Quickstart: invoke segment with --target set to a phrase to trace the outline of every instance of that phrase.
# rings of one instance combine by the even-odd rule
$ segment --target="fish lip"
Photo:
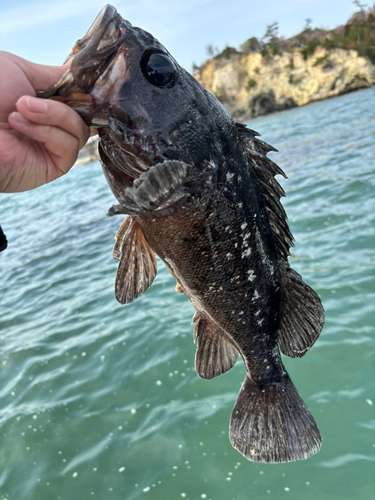
[[[87,41],[94,40],[95,42],[103,36],[105,29],[108,25],[113,19],[117,13],[117,10],[112,5],[106,4],[99,13],[90,27],[84,37],[77,41],[71,52],[64,61],[64,65],[79,52],[79,46],[84,44]]]
[[[73,93],[89,94],[98,79],[103,72],[109,65],[123,41],[127,28],[131,27],[130,23],[122,18],[114,7],[110,5],[106,5],[100,12],[88,30],[84,37],[77,41],[65,62],[71,60],[71,64],[69,68],[57,84],[52,88],[46,91],[37,92],[37,97],[42,98],[51,98],[58,97],[65,98],[69,102],[69,96]]]

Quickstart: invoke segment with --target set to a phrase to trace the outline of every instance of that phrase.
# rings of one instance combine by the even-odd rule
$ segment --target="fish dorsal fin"
[[[132,216],[127,216],[123,222],[118,231],[115,239],[116,241],[112,252],[114,259],[119,260],[119,264],[115,281],[115,296],[119,303],[124,304],[128,304],[132,302],[150,287],[156,275],[157,269],[157,264],[154,252],[146,240],[142,229]]]
[[[302,357],[318,338],[324,323],[324,310],[318,296],[288,264],[289,249],[293,246],[294,239],[288,227],[286,213],[279,199],[285,195],[281,185],[275,180],[275,175],[279,174],[287,178],[283,171],[270,159],[266,156],[269,151],[278,151],[256,137],[257,133],[240,124],[236,124],[240,136],[246,149],[249,166],[256,175],[268,216],[269,222],[278,256],[279,266],[283,288],[283,304],[279,332],[279,344],[283,354],[293,357]]]
[[[284,190],[275,178],[278,174],[286,178],[285,173],[266,155],[270,151],[277,151],[276,149],[256,137],[257,133],[240,123],[236,123],[237,129],[240,137],[245,147],[249,166],[256,175],[267,213],[277,252],[280,258],[286,262],[290,254],[289,250],[293,245],[294,239],[288,227],[286,213],[280,201],[281,197],[285,196]]]
[[[303,282],[302,277],[287,264],[282,264],[280,267],[284,295],[283,310],[280,321],[279,334],[279,343],[282,353],[290,357],[302,357],[312,346],[320,335],[324,322],[324,310],[318,295],[307,284]]]
[[[194,342],[198,339],[198,345],[195,360],[195,368],[198,375],[203,379],[209,380],[218,376],[229,370],[236,362],[238,355],[238,351],[221,328],[204,314],[200,312],[196,312],[193,318],[195,324],[194,333]]]

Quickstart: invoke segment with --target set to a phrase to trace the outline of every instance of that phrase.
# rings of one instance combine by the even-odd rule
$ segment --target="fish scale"
[[[280,199],[285,193],[274,177],[284,172],[266,156],[273,148],[257,138],[257,133],[234,121],[225,108],[176,62],[166,49],[151,35],[125,21],[112,6],[105,6],[88,32],[73,48],[71,67],[57,85],[39,96],[64,101],[79,113],[88,125],[99,128],[99,151],[104,173],[119,204],[110,209],[109,215],[127,214],[117,234],[113,255],[120,261],[115,283],[116,297],[121,303],[130,303],[151,285],[156,273],[155,253],[160,257],[177,282],[176,290],[185,294],[195,309],[194,321],[194,338],[198,343],[195,362],[198,375],[207,380],[216,377],[231,369],[240,353],[246,368],[246,376],[232,413],[229,434],[232,445],[248,459],[264,463],[285,462],[307,458],[318,451],[321,445],[320,432],[312,416],[291,381],[282,363],[279,350],[290,357],[301,357],[316,341],[324,322],[324,312],[318,296],[289,265],[288,256],[293,240]]]

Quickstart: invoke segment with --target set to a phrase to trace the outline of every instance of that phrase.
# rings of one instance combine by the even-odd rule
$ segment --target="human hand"
[[[77,113],[66,105],[57,101],[35,98],[36,91],[49,89],[55,85],[69,67],[69,63],[59,67],[36,64],[6,52],[0,52],[0,192],[19,192],[32,189],[56,179],[69,171],[77,157],[79,149],[83,147],[90,135],[90,130]]]

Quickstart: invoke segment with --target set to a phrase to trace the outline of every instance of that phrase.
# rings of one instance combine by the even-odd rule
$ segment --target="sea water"
[[[326,310],[326,323],[318,342],[302,359],[283,359],[286,367],[321,429],[324,445],[319,453],[306,461],[273,465],[259,464],[245,460],[228,442],[228,425],[231,411],[246,371],[240,359],[231,371],[211,381],[203,381],[194,372],[193,310],[185,296],[174,292],[175,282],[159,260],[157,280],[143,296],[130,305],[120,306],[114,298],[114,281],[117,265],[111,254],[115,234],[122,220],[104,216],[114,200],[98,163],[76,169],[54,183],[25,194],[0,195],[0,221],[9,241],[9,247],[0,257],[0,500],[179,499],[236,500],[259,499],[337,500],[348,499],[373,500],[375,496],[375,128],[375,88],[257,119],[249,125],[281,152],[270,154],[290,178],[281,182],[288,195],[284,203],[296,242],[290,263],[319,294]]]

